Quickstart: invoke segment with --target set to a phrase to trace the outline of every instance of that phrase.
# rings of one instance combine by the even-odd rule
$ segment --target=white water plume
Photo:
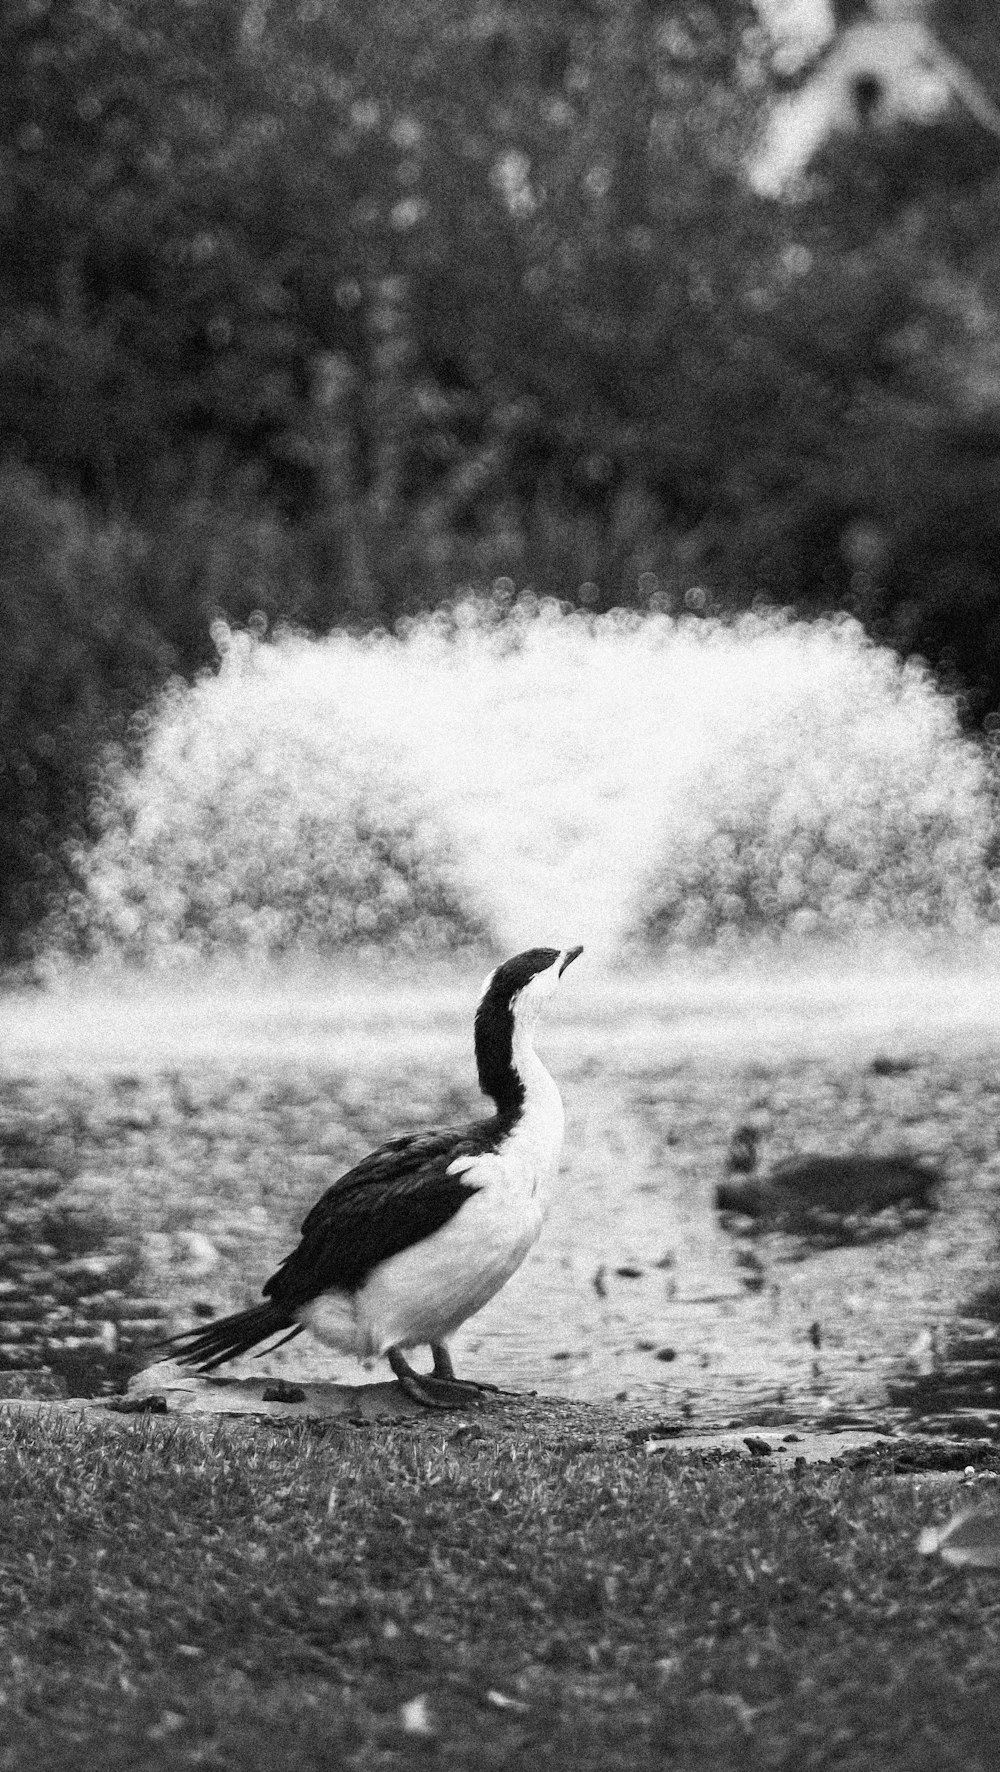
[[[598,618],[527,598],[512,607],[478,598],[412,621],[393,635],[307,637],[220,633],[220,667],[191,687],[175,687],[153,707],[139,764],[110,771],[100,805],[103,836],[79,861],[85,883],[68,920],[86,951],[150,962],[235,953],[339,952],[365,943],[420,952],[476,942],[499,949],[582,941],[606,959],[635,942],[696,943],[728,931],[848,933],[917,927],[969,933],[994,914],[992,785],[984,752],[960,735],[954,705],[921,670],[872,645],[852,620],[792,621],[775,612],[722,620],[617,612]]]

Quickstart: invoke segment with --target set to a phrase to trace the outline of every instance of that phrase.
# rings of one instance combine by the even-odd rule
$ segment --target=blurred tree
[[[66,889],[68,878],[63,852],[66,839],[85,830],[97,759],[103,746],[123,729],[123,715],[167,673],[172,657],[150,622],[132,588],[127,539],[89,526],[77,507],[53,497],[37,478],[21,469],[0,473],[0,657],[4,661],[0,678],[0,957],[15,958],[22,934],[42,916],[52,892]]]
[[[0,226],[0,356],[10,397],[0,421],[0,445],[86,497],[155,531],[186,488],[221,505],[265,499],[302,531],[305,576],[326,580],[304,618],[391,616],[403,603],[446,593],[460,576],[538,570],[570,591],[584,577],[631,596],[637,559],[656,554],[655,435],[635,419],[636,393],[649,413],[658,384],[670,395],[704,317],[688,261],[706,206],[721,220],[726,185],[737,233],[732,156],[723,139],[741,105],[725,92],[740,32],[706,8],[629,0],[552,0],[544,7],[449,0],[331,7],[132,0],[97,12],[77,0],[10,6],[2,18],[6,146],[15,174]],[[337,358],[350,396],[330,404],[329,363]],[[206,625],[199,595],[189,608],[189,654]],[[331,461],[342,510],[331,512]]]
[[[870,17],[889,44],[894,29],[928,32],[935,46],[925,72],[929,86],[920,120],[901,105],[857,113],[847,131],[831,131],[809,161],[809,179],[795,203],[774,206],[783,239],[759,296],[779,362],[813,363],[825,387],[842,390],[816,459],[793,478],[793,495],[764,503],[763,512],[792,602],[805,609],[845,607],[857,612],[875,637],[930,658],[950,688],[961,690],[968,721],[978,724],[1000,704],[1000,583],[995,520],[1000,410],[1000,265],[992,220],[1000,193],[1000,148],[996,127],[1000,71],[994,9],[981,0],[967,0],[906,10],[888,0],[869,9],[834,9],[841,32],[830,55],[867,31]],[[731,584],[754,556],[753,526],[729,535],[722,571]],[[889,80],[910,78],[905,56],[886,70]],[[806,68],[802,90],[816,77]]]

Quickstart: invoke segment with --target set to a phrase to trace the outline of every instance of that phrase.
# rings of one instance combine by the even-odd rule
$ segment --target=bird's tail
[[[181,1363],[193,1366],[200,1372],[207,1373],[234,1357],[247,1352],[282,1330],[290,1331],[285,1340],[301,1332],[301,1327],[279,1306],[270,1300],[245,1310],[231,1314],[198,1328],[168,1339],[163,1345],[176,1350],[172,1357]]]

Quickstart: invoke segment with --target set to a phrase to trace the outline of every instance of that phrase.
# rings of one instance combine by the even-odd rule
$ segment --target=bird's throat
[[[516,1027],[510,1012],[485,1003],[480,1005],[475,1024],[475,1050],[478,1076],[482,1092],[493,1099],[501,1122],[512,1126],[520,1116],[524,1105],[531,1060],[537,1064],[528,1031]]]

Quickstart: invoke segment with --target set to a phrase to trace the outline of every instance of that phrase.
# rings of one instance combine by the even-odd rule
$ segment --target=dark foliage
[[[27,471],[9,470],[0,476],[0,657],[0,932],[10,953],[18,934],[40,916],[54,889],[65,883],[61,859],[63,841],[84,827],[95,762],[103,745],[120,729],[122,712],[149,691],[170,666],[170,649],[155,629],[130,571],[130,549],[112,529],[96,529],[77,506],[54,498]]]

